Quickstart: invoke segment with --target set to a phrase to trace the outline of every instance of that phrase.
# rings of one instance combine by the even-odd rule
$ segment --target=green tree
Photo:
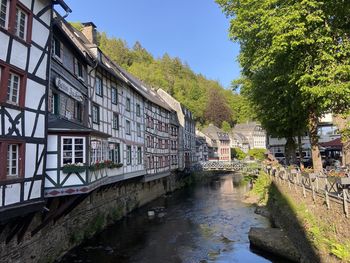
[[[248,155],[251,157],[252,157],[257,160],[263,161],[265,159],[265,155],[266,149],[259,149],[253,148],[255,149],[251,149],[248,151]]]
[[[274,98],[279,99],[272,87],[278,88],[281,80],[284,88],[282,94],[286,88],[288,94],[296,94],[301,97],[300,102],[297,108],[306,113],[315,171],[319,171],[322,167],[318,143],[317,128],[320,117],[327,112],[341,113],[350,107],[350,67],[349,52],[350,14],[343,10],[349,10],[350,2],[341,0],[327,1],[309,0],[297,1],[263,0],[259,1],[251,0],[216,0],[227,15],[232,17],[231,21],[230,32],[232,39],[240,43],[241,49],[239,60],[242,67],[244,77],[253,83],[252,93],[258,90],[257,83],[267,77],[271,85],[269,89],[272,95],[270,102],[275,103]],[[281,113],[282,118],[277,119],[277,127],[282,127],[286,120]],[[289,104],[293,97],[287,96],[286,109],[290,108]],[[262,83],[259,89],[265,89]],[[281,110],[287,112],[285,108]],[[274,118],[273,114],[269,117]]]
[[[231,130],[231,126],[230,125],[227,121],[223,121],[221,125],[221,129],[226,132],[230,132]]]
[[[235,158],[239,160],[242,160],[248,155],[239,148],[232,148],[231,151],[231,157],[232,159]]]

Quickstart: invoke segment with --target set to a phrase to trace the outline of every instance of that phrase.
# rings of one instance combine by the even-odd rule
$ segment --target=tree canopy
[[[241,49],[239,58],[248,96],[256,110],[257,117],[269,131],[279,136],[288,137],[288,134],[301,130],[307,125],[311,139],[314,167],[319,171],[321,164],[318,146],[317,127],[319,118],[327,112],[340,113],[347,110],[350,106],[350,67],[349,52],[350,14],[343,10],[349,10],[350,2],[339,0],[330,1],[308,0],[289,0],[285,1],[277,0],[216,0],[226,14],[231,17],[230,32],[231,39],[240,43]]]

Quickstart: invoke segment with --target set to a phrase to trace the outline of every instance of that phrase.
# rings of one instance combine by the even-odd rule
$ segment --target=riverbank
[[[56,198],[51,198],[47,205],[47,211],[36,213],[28,223],[27,229],[23,230],[23,235],[20,240],[15,237],[8,239],[16,222],[23,219],[19,218],[4,228],[0,230],[0,263],[15,262],[52,262],[58,258],[62,257],[66,252],[80,244],[85,240],[90,238],[136,209],[142,207],[158,197],[185,187],[191,185],[204,178],[213,176],[214,174],[210,172],[196,172],[191,174],[173,173],[167,177],[146,183],[136,179],[129,180],[113,184],[107,187],[102,187],[89,194]],[[58,216],[63,207],[68,211]],[[71,209],[67,209],[67,205],[71,205]]]
[[[302,194],[302,189],[291,189],[286,182],[285,184],[271,181],[268,175],[262,173],[261,178],[253,189],[253,193],[258,197],[258,203],[267,207],[270,212],[273,223],[284,230],[299,252],[301,256],[300,262],[350,262],[350,252],[349,231],[348,227],[350,222],[341,211],[342,207],[335,205],[329,211],[321,198],[314,200],[309,192],[304,198]]]
[[[258,263],[281,262],[285,261],[250,249],[247,232],[251,226],[263,228],[270,226],[269,220],[263,217],[255,215],[253,206],[241,202],[242,198],[250,189],[249,185],[242,182],[242,174],[220,174],[216,176],[205,177],[187,187],[156,199],[143,207],[129,214],[120,221],[96,235],[71,251],[64,257],[60,263],[82,262],[96,262],[145,263],[166,262],[170,263],[187,262],[250,262]],[[162,208],[162,216],[149,217],[147,212],[156,210]]]

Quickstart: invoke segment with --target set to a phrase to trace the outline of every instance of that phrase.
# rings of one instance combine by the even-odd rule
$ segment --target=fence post
[[[347,218],[349,217],[348,205],[347,198],[347,189],[343,189],[343,197],[344,211]]]
[[[303,197],[305,198],[306,197],[306,193],[304,184],[302,183]]]
[[[310,179],[312,191],[312,198],[315,203],[316,198],[315,193],[314,181],[313,183]]]
[[[330,209],[330,204],[328,192],[326,189],[325,194],[325,200],[327,208],[328,209]]]

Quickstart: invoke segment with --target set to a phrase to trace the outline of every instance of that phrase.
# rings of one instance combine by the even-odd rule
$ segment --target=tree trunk
[[[285,147],[286,159],[286,164],[288,165],[297,163],[296,162],[296,146],[295,141],[293,137],[288,137],[287,140]]]
[[[300,169],[302,170],[304,169],[304,165],[302,161],[303,157],[302,144],[302,140],[301,135],[298,135],[298,149],[300,161]]]
[[[315,172],[321,172],[323,168],[322,166],[322,162],[318,143],[319,139],[318,134],[318,116],[314,113],[316,112],[311,111],[309,115],[309,133],[311,148],[312,155],[313,167]]]

